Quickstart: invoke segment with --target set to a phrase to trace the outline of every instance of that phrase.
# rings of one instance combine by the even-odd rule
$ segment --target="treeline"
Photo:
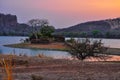
[[[98,30],[94,30],[91,32],[66,32],[58,33],[56,34],[62,35],[66,37],[80,37],[84,38],[88,37],[93,38],[109,38],[116,39],[120,39],[120,32],[116,31],[114,31],[102,32]]]
[[[0,31],[0,36],[29,36],[26,34],[22,33],[10,32],[3,32],[1,33]]]

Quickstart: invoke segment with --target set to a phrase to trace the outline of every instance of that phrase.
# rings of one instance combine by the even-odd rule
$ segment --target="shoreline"
[[[67,47],[66,47],[65,43],[57,43],[43,44],[37,44],[23,43],[20,43],[16,44],[10,44],[4,45],[2,46],[16,48],[29,49],[35,49],[48,50],[62,51],[68,51]],[[109,54],[112,55],[120,55],[120,48],[109,48],[108,51]]]
[[[2,46],[16,48],[29,49],[35,49],[48,50],[62,51],[68,51],[68,50],[65,44],[63,43],[57,43],[43,44],[37,44],[23,43],[20,43],[16,44],[10,44],[4,45]]]

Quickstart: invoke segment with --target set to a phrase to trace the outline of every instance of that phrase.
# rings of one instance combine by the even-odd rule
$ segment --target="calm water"
[[[103,42],[105,47],[106,46],[112,48],[120,48],[120,39],[101,39],[103,38],[99,39],[101,38],[93,39],[95,38],[90,38],[91,41],[98,40],[102,40],[102,44]],[[85,39],[83,38],[75,38],[75,40],[80,39]],[[66,38],[66,40],[69,39],[71,38]]]
[[[49,56],[55,58],[67,58],[69,54],[67,53],[69,52],[61,51],[47,50],[33,49],[25,49],[15,48],[5,47],[2,45],[8,44],[21,43],[21,39],[24,39],[28,37],[18,37],[4,36],[0,36],[0,53],[7,54],[12,53],[16,52],[15,53],[19,55],[20,54],[34,55],[41,54],[45,54],[43,55]]]
[[[43,54],[47,56],[49,56],[55,58],[66,58],[70,56],[68,53],[69,52],[61,51],[47,50],[33,49],[25,49],[15,48],[5,47],[2,45],[8,44],[21,43],[21,39],[25,40],[24,39],[28,37],[18,37],[4,36],[0,36],[0,53],[7,54],[14,53],[14,52],[19,55],[20,54],[35,55],[39,54]],[[103,42],[105,46],[108,46],[112,48],[120,48],[120,39],[102,39],[102,43]],[[93,40],[97,40],[95,39],[90,39]],[[66,39],[68,39],[67,37]]]

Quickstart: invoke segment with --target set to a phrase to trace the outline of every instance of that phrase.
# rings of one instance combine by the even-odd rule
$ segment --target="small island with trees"
[[[34,43],[41,44],[39,43],[43,44],[53,42],[64,42],[65,40],[65,38],[61,36],[57,35],[55,35],[53,34],[55,30],[55,28],[49,24],[48,20],[44,19],[39,20],[41,19],[33,19],[29,21],[28,24],[28,25],[32,27],[32,34],[31,34],[29,39],[31,43]],[[39,27],[40,27],[40,29],[36,28]]]
[[[48,23],[50,22],[46,19],[32,19],[28,21],[28,24],[32,29],[31,33],[30,33],[28,38],[25,40],[23,41],[25,42],[18,44],[14,44],[6,45],[4,46],[12,47],[27,48],[35,48],[42,49],[46,49],[50,50],[48,49],[57,50],[67,50],[65,44],[65,37],[61,35],[58,35],[54,34],[55,28]]]

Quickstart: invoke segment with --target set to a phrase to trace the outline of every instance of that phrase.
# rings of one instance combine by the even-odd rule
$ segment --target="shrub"
[[[14,56],[8,56],[8,58],[6,59],[2,58],[4,59],[0,60],[0,63],[4,69],[6,74],[6,76],[5,80],[13,80],[12,71],[14,65],[13,58],[12,57]]]
[[[76,40],[73,38],[69,38],[71,39],[66,40],[66,42],[72,43]]]
[[[81,39],[83,40],[78,40],[71,43],[67,43],[69,49],[69,53],[73,56],[80,60],[83,60],[87,57],[99,57],[100,54],[102,54],[106,53],[108,48],[106,46],[105,48],[102,42],[100,41],[102,40],[98,40],[91,42],[90,39]]]

